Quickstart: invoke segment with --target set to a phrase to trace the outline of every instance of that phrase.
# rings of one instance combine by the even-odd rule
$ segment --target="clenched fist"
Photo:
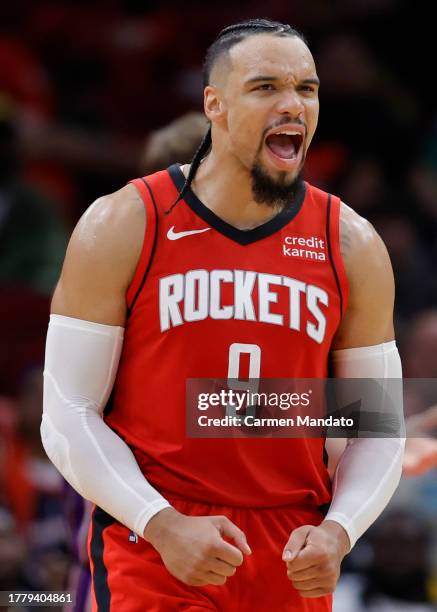
[[[324,521],[318,526],[306,525],[298,528],[293,531],[284,549],[282,558],[286,562],[287,574],[293,585],[302,597],[318,597],[334,592],[340,573],[341,562],[350,549],[350,543],[346,531],[337,523],[333,521]]]
[[[144,532],[144,537],[159,553],[165,566],[171,574],[186,584],[193,586],[203,586],[208,584],[221,585],[225,584],[227,578],[234,575],[238,566],[243,563],[243,554],[252,554],[244,533],[225,516],[187,516],[178,512],[173,508],[166,508],[154,516],[148,523]],[[223,536],[231,538],[234,542],[235,546],[225,541]]]

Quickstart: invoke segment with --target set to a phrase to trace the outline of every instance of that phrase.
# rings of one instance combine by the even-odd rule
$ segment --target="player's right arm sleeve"
[[[49,458],[68,482],[86,499],[91,501],[141,537],[149,520],[159,511],[171,505],[148,482],[140,470],[133,453],[126,444],[103,420],[103,411],[112,389],[122,349],[124,328],[101,324],[58,315],[51,315],[47,337],[44,376],[44,393],[41,435],[44,448]]]

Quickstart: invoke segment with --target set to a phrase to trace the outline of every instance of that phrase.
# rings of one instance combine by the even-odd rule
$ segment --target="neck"
[[[192,183],[192,188],[197,197],[211,210],[219,217],[231,225],[241,230],[250,230],[265,223],[278,214],[280,208],[274,209],[270,206],[257,203],[253,198],[251,183],[251,178],[249,170],[241,165],[237,166],[228,156],[220,156],[212,151],[200,166]],[[187,176],[189,167],[185,166],[183,170]]]

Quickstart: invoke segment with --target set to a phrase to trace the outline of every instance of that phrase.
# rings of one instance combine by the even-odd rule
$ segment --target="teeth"
[[[296,131],[282,131],[277,133],[277,134],[290,135],[300,135],[300,133]]]

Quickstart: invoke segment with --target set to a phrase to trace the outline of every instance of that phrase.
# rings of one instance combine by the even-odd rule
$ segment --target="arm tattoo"
[[[340,251],[345,263],[351,250],[352,244],[352,239],[349,224],[347,223],[343,210],[340,213]]]

